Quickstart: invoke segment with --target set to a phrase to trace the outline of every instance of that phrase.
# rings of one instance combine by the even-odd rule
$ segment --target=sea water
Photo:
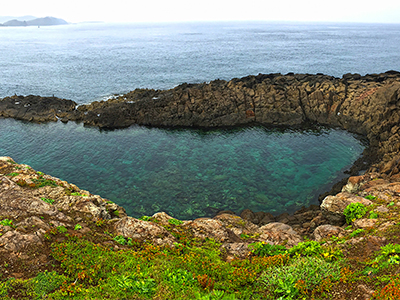
[[[176,217],[184,219],[213,215],[216,211],[229,209],[238,213],[246,208],[271,212],[275,214],[316,203],[318,194],[327,190],[360,155],[365,146],[348,132],[320,127],[305,131],[281,130],[259,127],[209,131],[195,130],[169,130],[134,126],[124,130],[102,131],[73,123],[31,124],[0,118],[0,155],[8,155],[39,170],[71,182],[124,206],[131,216],[150,215],[158,211],[165,211]],[[345,73],[378,73],[393,69],[400,70],[400,24],[351,24],[236,22],[205,23],[160,24],[72,24],[64,26],[0,28],[0,97],[33,94],[71,99],[81,104],[103,99],[138,88],[168,89],[184,82],[197,83],[261,73],[323,73],[339,77]]]
[[[267,211],[276,215],[285,212],[292,212],[302,207],[317,203],[318,195],[328,189],[331,184],[343,177],[343,171],[355,161],[363,150],[364,145],[348,132],[320,127],[302,131],[269,129],[258,127],[239,128],[232,130],[174,130],[150,128],[135,126],[123,130],[103,131],[93,128],[87,128],[72,122],[64,123],[31,124],[10,119],[0,119],[0,132],[0,154],[12,156],[19,163],[27,163],[35,169],[68,181],[111,200],[123,206],[129,215],[137,217],[163,211],[179,219],[192,219],[197,217],[210,216],[221,210],[231,210],[238,213],[247,208],[256,211]]]

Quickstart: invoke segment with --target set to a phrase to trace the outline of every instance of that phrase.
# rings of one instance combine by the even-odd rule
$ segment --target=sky
[[[265,21],[355,22],[380,23],[400,23],[400,0],[337,0],[333,1],[309,0],[304,1],[296,0],[206,0],[191,1],[187,0],[59,0],[0,0],[0,16],[17,16],[32,15],[38,17],[53,16],[73,23],[87,21],[122,22],[167,22],[244,20]]]

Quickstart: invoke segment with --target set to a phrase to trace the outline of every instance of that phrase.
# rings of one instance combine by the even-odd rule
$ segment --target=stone
[[[377,219],[358,219],[353,222],[353,226],[356,228],[363,229],[371,228],[374,227],[377,222]]]
[[[159,222],[159,224],[164,225],[164,226],[169,225],[169,219],[175,219],[164,212],[157,212],[159,213],[155,213],[152,217],[153,218]]]
[[[335,226],[327,224],[319,226],[314,230],[313,234],[315,241],[319,241],[331,238],[333,236],[339,237],[343,237],[346,233],[346,231],[342,228],[338,226]]]
[[[10,251],[15,252],[19,251],[25,248],[31,247],[33,246],[42,245],[42,242],[38,236],[34,234],[23,234],[15,230],[11,231],[9,231],[0,237],[0,247],[2,247],[6,250]]]
[[[124,217],[119,220],[115,223],[113,227],[116,235],[120,235],[131,238],[135,240],[152,242],[158,245],[167,245],[172,246],[177,241],[166,229],[152,222],[139,220],[131,217]]]
[[[240,238],[231,230],[225,227],[222,221],[215,219],[203,218],[199,218],[192,221],[189,221],[181,226],[186,229],[190,230],[194,236],[201,239],[212,238],[219,242],[225,242],[223,243],[232,242],[241,242]]]
[[[385,213],[389,212],[389,209],[385,206],[380,206],[375,209],[376,212]]]
[[[275,222],[263,226],[258,229],[261,234],[258,239],[262,241],[268,242],[272,242],[275,244],[280,244],[285,243],[285,246],[291,247],[296,245],[303,240],[300,235],[289,225],[277,222]]]
[[[239,237],[240,237],[241,234],[245,234],[250,235],[258,231],[259,227],[251,222],[248,221],[241,218],[241,217],[229,214],[222,214],[217,216],[213,218],[222,222],[223,226],[227,228],[233,232],[233,233]]]

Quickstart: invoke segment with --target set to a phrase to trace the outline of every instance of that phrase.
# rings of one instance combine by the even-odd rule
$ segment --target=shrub
[[[292,256],[316,256],[322,253],[324,251],[323,250],[319,242],[313,241],[308,241],[306,242],[301,242],[299,243],[295,246],[288,250],[288,253]]]
[[[58,226],[57,229],[58,232],[61,233],[66,233],[68,231],[66,227],[62,226]]]
[[[346,222],[349,224],[353,222],[357,219],[359,219],[363,217],[366,214],[367,210],[367,209],[364,204],[357,202],[356,203],[352,203],[350,204],[345,208],[344,213],[343,213],[346,219]]]
[[[178,226],[179,225],[183,224],[183,221],[175,219],[171,218],[173,219],[169,219],[168,222],[170,224]]]
[[[4,219],[0,221],[0,225],[14,227],[16,226],[14,225],[12,220],[8,219]]]
[[[252,248],[251,253],[257,256],[265,257],[278,255],[281,254],[287,253],[287,249],[283,246],[279,245],[273,245],[266,243],[261,242],[257,242],[249,245],[250,250]]]

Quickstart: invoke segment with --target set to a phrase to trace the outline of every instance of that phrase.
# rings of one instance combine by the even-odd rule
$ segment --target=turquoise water
[[[73,183],[84,189],[109,199],[123,206],[129,215],[138,217],[164,211],[180,219],[190,219],[203,216],[211,216],[218,210],[232,210],[239,214],[245,207],[255,211],[269,211],[276,215],[283,212],[292,212],[304,205],[316,204],[318,194],[327,190],[329,186],[340,178],[343,170],[349,167],[359,156],[365,146],[351,134],[345,131],[322,128],[304,131],[280,130],[255,127],[230,130],[169,130],[134,126],[124,130],[102,131],[71,122],[67,123],[30,124],[10,119],[0,119],[0,155],[12,156],[17,162],[29,164],[34,168]]]

